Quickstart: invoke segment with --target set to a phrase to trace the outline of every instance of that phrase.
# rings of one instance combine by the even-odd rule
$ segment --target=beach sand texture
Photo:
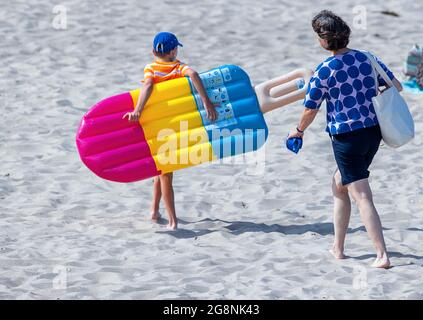
[[[416,139],[397,151],[383,146],[373,162],[371,181],[393,266],[391,270],[375,270],[368,267],[375,257],[373,248],[354,206],[346,247],[347,260],[334,262],[328,251],[333,239],[331,181],[335,165],[329,138],[324,131],[325,117],[323,110],[307,132],[303,148],[297,156],[284,147],[284,136],[296,125],[303,107],[300,102],[265,115],[270,136],[262,153],[252,154],[249,159],[265,156],[265,165],[220,163],[207,164],[176,172],[174,182],[179,231],[168,232],[163,224],[155,225],[148,221],[152,187],[152,180],[128,184],[114,183],[99,179],[82,164],[76,151],[75,136],[81,117],[94,104],[102,99],[137,87],[145,64],[151,61],[151,42],[156,32],[165,30],[175,32],[184,45],[179,57],[200,72],[224,64],[236,64],[245,69],[256,84],[300,67],[314,68],[328,55],[319,46],[310,26],[311,17],[321,9],[330,8],[352,24],[355,6],[362,1],[299,1],[197,1],[111,1],[61,1],[67,12],[67,29],[58,29],[56,1],[25,1],[3,2],[0,8],[0,93],[2,117],[0,126],[0,299],[377,299],[423,299],[423,137],[422,95],[405,94],[416,123]],[[401,79],[403,58],[414,43],[423,44],[423,32],[421,26],[423,2],[376,0],[367,5],[367,30],[354,29],[350,47],[369,50],[378,55]],[[396,11],[400,17],[382,14],[383,10]]]

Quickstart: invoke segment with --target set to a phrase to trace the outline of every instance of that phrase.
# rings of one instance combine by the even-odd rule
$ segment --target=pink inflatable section
[[[134,109],[132,98],[129,92],[105,99],[95,105],[83,116],[77,133],[76,140],[78,150],[82,161],[89,168],[100,177],[108,180],[125,183],[132,182],[155,176],[159,174],[152,156],[142,128],[138,122],[132,123],[122,117],[125,113]]]

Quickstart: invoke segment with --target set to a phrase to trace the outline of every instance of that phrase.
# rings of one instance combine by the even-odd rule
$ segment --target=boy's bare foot
[[[382,254],[384,255],[381,257],[377,257],[371,266],[375,268],[381,268],[388,269],[390,266],[390,261],[386,254]]]
[[[334,246],[328,251],[332,254],[332,255],[334,258],[339,260],[341,259],[345,259],[345,256],[342,250],[339,249]]]
[[[154,222],[158,222],[158,221],[161,217],[160,213],[158,212],[153,212],[151,215],[151,220]]]

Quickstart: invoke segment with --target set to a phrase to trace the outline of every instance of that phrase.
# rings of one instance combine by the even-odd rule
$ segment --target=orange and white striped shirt
[[[178,60],[174,60],[176,61],[168,62],[156,61],[150,64],[147,64],[144,69],[144,81],[149,78],[152,78],[154,83],[157,83],[173,79],[184,77],[186,73],[190,68],[184,63]]]

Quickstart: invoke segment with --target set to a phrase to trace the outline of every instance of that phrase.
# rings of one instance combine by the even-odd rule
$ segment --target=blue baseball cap
[[[153,46],[154,50],[159,53],[164,54],[169,52],[174,49],[178,46],[183,46],[178,40],[176,36],[174,34],[167,32],[160,32],[155,36]]]

